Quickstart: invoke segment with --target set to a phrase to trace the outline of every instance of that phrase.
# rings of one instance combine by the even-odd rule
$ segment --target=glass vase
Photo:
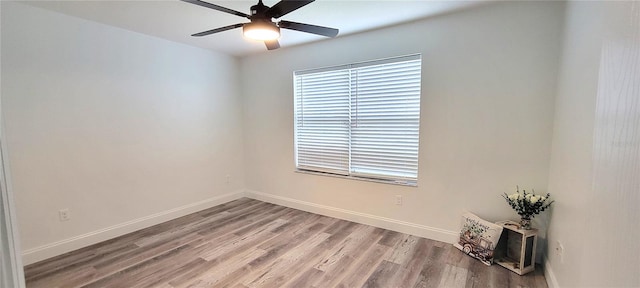
[[[520,220],[520,223],[521,229],[526,230],[530,230],[531,228],[531,219],[526,217],[522,217]]]

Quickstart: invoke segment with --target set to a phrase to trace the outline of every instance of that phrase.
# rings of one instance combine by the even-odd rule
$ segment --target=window
[[[295,157],[297,169],[302,171],[321,172],[360,178],[382,180],[414,186],[417,182],[420,110],[421,55],[406,56],[332,67],[294,72],[295,130]]]

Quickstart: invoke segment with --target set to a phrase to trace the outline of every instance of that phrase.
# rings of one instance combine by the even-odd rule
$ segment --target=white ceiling
[[[153,1],[141,1],[104,0],[100,1],[26,1],[27,4],[113,26],[232,55],[239,56],[267,51],[263,43],[244,39],[240,28],[202,37],[191,37],[190,34],[238,23],[246,23],[248,19],[199,6],[177,0]],[[337,28],[340,30],[338,37],[350,34],[384,27],[462,9],[488,2],[484,0],[468,1],[393,0],[319,0],[286,15],[280,19]],[[281,48],[330,38],[283,29],[280,41]],[[249,14],[249,7],[257,3],[257,0],[237,0],[233,1],[205,0],[212,3]],[[273,6],[278,0],[262,0],[266,6]]]

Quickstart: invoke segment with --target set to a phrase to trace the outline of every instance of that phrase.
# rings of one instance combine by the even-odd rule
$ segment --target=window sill
[[[345,179],[349,179],[361,181],[372,182],[384,184],[396,185],[413,187],[417,187],[417,181],[399,180],[394,180],[371,178],[345,175],[323,172],[297,169],[293,171],[296,173],[315,175],[332,177]]]

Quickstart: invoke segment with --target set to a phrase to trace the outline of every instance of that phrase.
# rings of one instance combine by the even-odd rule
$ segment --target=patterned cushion
[[[493,262],[493,255],[494,249],[497,244],[503,229],[503,227],[484,220],[471,213],[464,213],[462,217],[460,237],[458,242],[454,244],[454,246],[469,255],[481,261],[487,265],[491,265]]]

